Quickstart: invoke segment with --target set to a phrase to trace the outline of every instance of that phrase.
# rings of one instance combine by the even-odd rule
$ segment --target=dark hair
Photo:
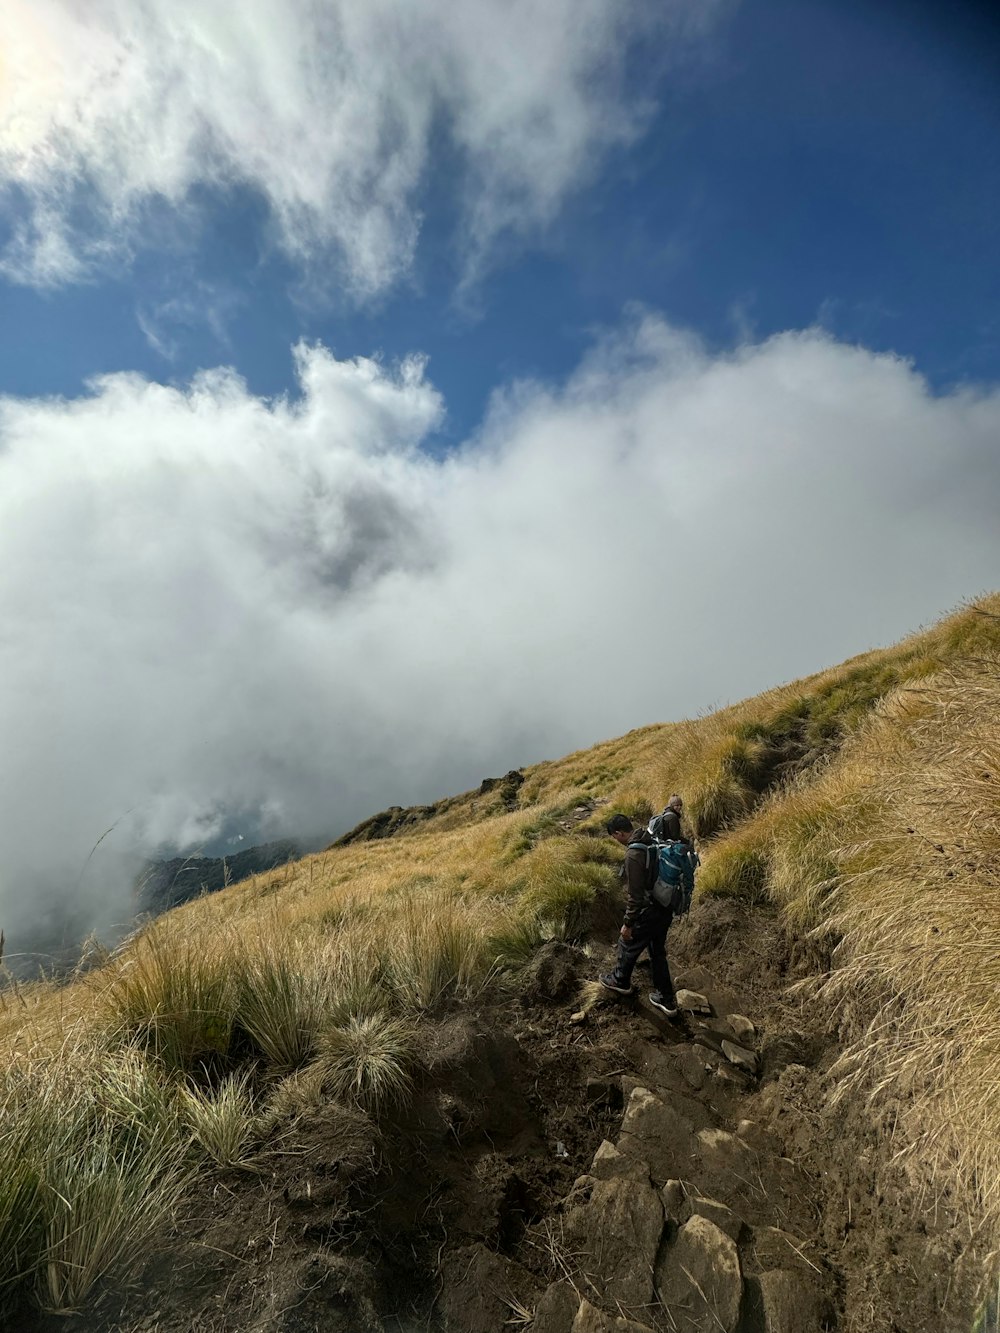
[[[616,813],[606,822],[606,829],[609,834],[614,834],[620,832],[627,832],[631,833],[634,827],[632,821],[625,815],[621,813]]]

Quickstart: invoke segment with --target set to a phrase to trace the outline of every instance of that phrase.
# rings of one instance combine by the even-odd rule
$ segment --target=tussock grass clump
[[[252,1155],[251,1149],[258,1127],[255,1120],[250,1073],[226,1077],[216,1089],[207,1092],[196,1088],[182,1088],[179,1093],[183,1117],[195,1140],[215,1163],[221,1167],[234,1168],[246,1166]]]
[[[110,978],[98,973],[106,1020],[112,1040],[122,1045],[137,1045],[151,1054],[170,1072],[186,1072],[229,1051],[233,1032],[234,994],[231,958],[222,942],[201,931],[188,935],[172,930],[163,920],[140,936],[128,951],[114,962]]]
[[[155,1229],[175,1205],[188,1179],[184,1136],[171,1095],[159,1084],[155,1073],[129,1052],[122,1064],[87,1045],[30,1065],[8,1067],[0,1084],[0,1182],[0,1308],[9,1311],[30,1292],[41,1306],[56,1313],[79,1309],[96,1282],[111,1270],[126,1271],[145,1254]]]
[[[283,940],[279,931],[273,928],[266,934],[261,934],[235,960],[232,981],[234,1020],[248,1035],[272,1067],[280,1071],[291,1071],[307,1063],[313,1054],[330,982],[315,952]]]
[[[121,1127],[100,1121],[90,1126],[75,1125],[58,1137],[43,1167],[44,1244],[36,1269],[36,1287],[43,1307],[58,1312],[79,1309],[95,1283],[110,1270],[137,1260],[150,1242],[154,1230],[175,1205],[186,1182],[186,1173],[172,1143],[152,1144],[139,1134],[123,1132]]]
[[[466,991],[484,982],[498,963],[495,945],[495,926],[498,919],[511,912],[504,900],[484,898],[470,903],[457,896],[447,902],[433,902],[427,893],[416,895],[404,905],[397,918],[396,928],[386,942],[384,952],[384,984],[399,1004],[414,1010],[429,1010],[448,994]]]
[[[767,895],[770,866],[770,840],[765,830],[756,825],[747,832],[739,830],[715,846],[707,856],[697,876],[698,895],[734,896],[741,898],[750,903],[763,900]]]
[[[524,903],[538,918],[542,932],[547,936],[563,939],[577,938],[589,928],[596,894],[609,889],[614,880],[604,856],[603,844],[564,836],[550,839],[535,849],[526,874]],[[591,859],[595,850],[600,860]],[[613,859],[617,865],[620,854]]]
[[[383,1014],[348,1021],[344,1026],[331,1029],[322,1035],[318,1062],[323,1087],[334,1096],[356,1104],[376,1116],[389,1109],[398,1107],[405,1103],[413,1089],[413,1072],[416,1061],[416,1040],[412,1023]]]

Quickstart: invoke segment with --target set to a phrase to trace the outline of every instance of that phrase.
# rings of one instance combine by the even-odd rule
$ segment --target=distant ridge
[[[137,911],[159,914],[205,893],[214,893],[229,885],[275,868],[299,857],[302,850],[291,840],[278,840],[249,848],[229,856],[216,858],[197,856],[180,857],[149,863],[136,881]]]

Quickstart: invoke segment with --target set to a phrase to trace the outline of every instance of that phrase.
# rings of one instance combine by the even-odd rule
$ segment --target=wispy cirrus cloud
[[[228,353],[231,349],[230,323],[247,298],[231,288],[212,284],[192,276],[183,285],[185,295],[173,295],[139,301],[135,311],[137,324],[148,344],[167,361],[175,361],[180,354],[183,338],[193,330],[206,329],[218,345]]]
[[[5,188],[10,232],[1,265],[8,278],[45,287],[73,282],[142,241],[143,219],[152,207],[195,216],[197,191],[249,187],[267,202],[274,243],[300,267],[334,266],[341,288],[360,300],[384,291],[405,274],[413,260],[434,142],[447,144],[462,218],[456,243],[468,267],[481,265],[501,232],[523,236],[551,221],[569,193],[593,176],[606,152],[640,132],[650,105],[625,72],[629,56],[648,38],[677,53],[706,31],[730,0],[707,0],[694,10],[682,0],[447,0],[251,0],[233,7],[192,0],[7,0],[3,18],[5,59],[0,80],[0,186]]]

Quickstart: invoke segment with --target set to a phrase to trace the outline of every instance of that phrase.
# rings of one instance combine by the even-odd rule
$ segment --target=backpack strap
[[[646,862],[646,873],[648,881],[646,888],[646,899],[649,903],[653,884],[656,878],[651,872],[654,867],[658,870],[658,861],[659,849],[655,843],[647,843],[638,841],[627,844],[627,851],[638,849],[644,853]]]

